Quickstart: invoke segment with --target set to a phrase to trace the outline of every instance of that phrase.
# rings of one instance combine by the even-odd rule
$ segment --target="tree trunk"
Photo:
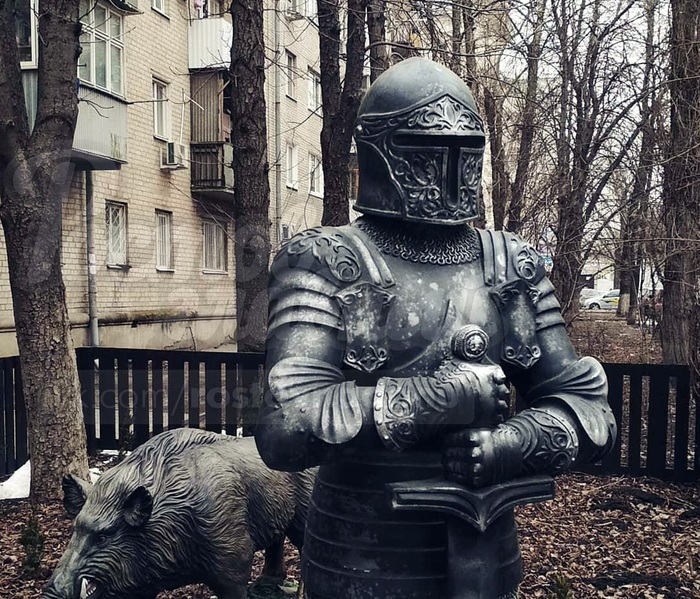
[[[370,46],[370,81],[374,82],[379,75],[389,67],[388,47],[386,43],[386,0],[367,0],[367,29],[368,39]]]
[[[235,236],[237,340],[239,351],[263,351],[266,337],[268,267],[270,253],[270,233],[269,210],[270,194],[267,143],[266,106],[264,94],[265,76],[265,59],[263,35],[263,4],[254,0],[235,0],[231,5],[233,32],[231,52],[232,102],[232,134],[235,205]]]
[[[498,81],[494,80],[489,86],[484,86],[484,109],[489,135],[489,141],[491,168],[492,190],[491,197],[495,230],[502,230],[504,226],[510,186],[505,154],[503,124],[503,99],[495,96],[491,85],[498,86]]]
[[[697,265],[700,258],[698,231],[700,220],[697,210],[700,202],[700,102],[700,17],[695,0],[671,0],[672,19],[670,42],[670,70],[669,83],[671,103],[671,119],[670,144],[665,170],[664,193],[664,213],[668,242],[664,275],[663,316],[661,324],[663,355],[665,363],[690,364],[695,375],[700,365],[700,339],[697,334],[700,329],[700,309],[698,305],[698,282]]]
[[[347,31],[346,64],[343,83],[341,85],[340,52],[341,45],[340,0],[319,0],[318,5],[321,92],[323,108],[323,122],[321,134],[321,144],[324,179],[323,225],[338,226],[349,223],[349,187],[350,153],[353,129],[362,94],[361,88],[364,60],[366,5],[364,0],[349,0],[347,6]]]
[[[0,6],[0,166],[0,213],[6,245],[8,266],[28,423],[28,440],[31,459],[31,497],[34,502],[61,498],[61,479],[68,472],[87,480],[89,476],[86,449],[86,438],[75,357],[61,271],[61,238],[62,206],[73,172],[70,155],[77,116],[77,92],[75,81],[79,49],[78,0],[43,0],[39,15],[39,60],[37,113],[33,132],[30,138],[21,80],[12,2]]]
[[[537,96],[539,84],[539,70],[540,54],[542,50],[542,27],[544,18],[545,4],[544,0],[537,0],[534,10],[535,21],[532,41],[527,48],[527,84],[521,121],[517,163],[515,176],[511,190],[507,218],[507,229],[518,234],[522,228],[525,189],[529,180],[534,139],[536,117],[538,110]]]
[[[237,340],[238,351],[249,352],[264,351],[267,327],[267,304],[268,268],[271,249],[269,211],[270,195],[265,96],[265,52],[263,36],[263,4],[257,0],[233,0],[230,9],[233,25],[231,53],[232,101],[231,111],[235,205],[234,222]],[[261,399],[258,372],[244,372],[239,383],[243,389],[243,433],[253,433],[257,408]]]

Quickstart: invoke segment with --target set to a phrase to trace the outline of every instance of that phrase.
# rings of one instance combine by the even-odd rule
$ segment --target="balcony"
[[[233,171],[231,166],[233,155],[232,144],[223,142],[212,142],[208,143],[191,143],[190,149],[191,190],[203,198],[221,201],[233,201],[234,196],[233,189]]]
[[[232,37],[232,25],[222,17],[214,17],[192,20],[190,24],[188,45],[189,59],[189,69],[227,69],[230,64],[230,53]]]
[[[92,88],[82,86],[79,90],[79,111],[74,138],[73,149],[76,161],[87,163],[91,168],[111,170],[119,169],[120,165],[127,162],[127,104],[113,96]]]
[[[82,168],[89,168],[95,170],[118,170],[127,160],[127,103],[111,95],[90,87],[80,86],[79,91],[79,110],[73,144],[73,160]],[[37,105],[37,70],[24,70],[22,74],[25,97],[30,128],[33,128]]]

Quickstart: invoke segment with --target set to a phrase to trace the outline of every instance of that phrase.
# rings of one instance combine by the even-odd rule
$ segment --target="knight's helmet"
[[[461,224],[477,218],[485,141],[483,123],[477,112],[475,101],[466,83],[450,70],[428,59],[416,57],[405,60],[387,70],[370,87],[359,108],[355,129],[360,179],[359,191],[355,209],[364,213],[435,224]]]

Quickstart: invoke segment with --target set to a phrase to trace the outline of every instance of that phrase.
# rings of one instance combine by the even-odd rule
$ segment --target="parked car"
[[[586,301],[591,298],[601,296],[604,292],[589,287],[585,287],[581,289],[579,297],[579,307],[583,308]]]
[[[619,302],[620,290],[618,289],[613,289],[613,290],[606,292],[599,296],[588,298],[583,303],[583,307],[586,309],[598,310],[596,309],[612,310],[616,310]]]

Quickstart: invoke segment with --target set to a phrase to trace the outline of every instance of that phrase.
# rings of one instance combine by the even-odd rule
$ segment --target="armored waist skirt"
[[[407,452],[396,455],[384,451],[365,454],[320,467],[309,509],[302,558],[302,575],[307,599],[448,599],[446,578],[448,554],[447,532],[444,516],[429,512],[392,512],[385,488],[386,483],[441,477],[440,455],[427,452]],[[516,589],[522,575],[522,570],[513,515],[511,511],[503,515],[484,533],[474,532],[474,554],[448,558],[465,560],[464,567],[473,568],[476,588],[482,586],[479,579],[497,580],[498,596]]]

